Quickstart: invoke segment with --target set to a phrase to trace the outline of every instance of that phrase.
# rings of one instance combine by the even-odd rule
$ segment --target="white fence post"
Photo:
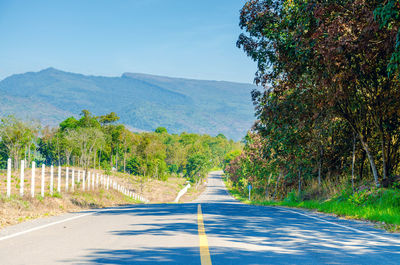
[[[91,184],[90,186],[91,182],[91,175],[89,171],[87,173],[88,190],[89,192],[91,188]]]
[[[94,186],[95,182],[95,174],[96,173],[92,172],[92,190],[96,189],[95,188],[95,184]]]
[[[31,195],[33,199],[35,192],[35,176],[36,164],[34,160],[32,163],[32,168],[31,183]]]
[[[78,184],[80,181],[80,172],[82,171],[78,170],[77,179]]]
[[[67,166],[66,171],[66,184],[65,188],[66,192],[68,192],[69,182],[69,169]]]
[[[110,179],[108,175],[107,178],[106,189],[109,190]]]
[[[75,171],[72,167],[71,185],[71,189],[72,193],[74,190],[74,186],[75,182],[74,184],[75,179],[74,181],[75,175]]]
[[[60,194],[61,190],[61,166],[58,166],[58,185],[57,190]]]
[[[42,164],[42,169],[41,184],[41,196],[44,197],[44,192],[45,176],[45,164]]]
[[[54,167],[55,166],[51,165],[50,170],[50,194],[53,195],[54,187]]]
[[[83,169],[82,174],[82,190],[85,191],[85,172]]]
[[[23,196],[24,194],[24,177],[25,161],[23,160],[21,160],[20,177],[20,196]]]
[[[7,197],[10,197],[11,195],[11,169],[12,165],[11,158],[9,158],[7,162]]]
[[[99,175],[100,174],[96,173],[96,188],[98,188],[99,180]]]

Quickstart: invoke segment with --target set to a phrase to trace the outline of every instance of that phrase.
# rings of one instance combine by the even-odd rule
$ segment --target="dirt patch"
[[[153,203],[169,203],[174,201],[176,197],[179,192],[185,185],[186,179],[182,178],[172,177],[166,181],[152,180],[146,183],[145,188],[143,191],[143,195]]]

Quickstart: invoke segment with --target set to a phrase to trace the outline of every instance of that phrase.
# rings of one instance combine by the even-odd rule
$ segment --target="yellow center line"
[[[200,250],[201,264],[204,265],[211,265],[211,259],[209,251],[207,236],[206,235],[204,225],[202,212],[201,208],[201,204],[198,204],[198,224],[199,244]]]

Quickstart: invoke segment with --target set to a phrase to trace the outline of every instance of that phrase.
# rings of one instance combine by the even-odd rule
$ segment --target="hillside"
[[[15,114],[21,118],[37,119],[46,124],[54,125],[71,115],[78,116],[82,109],[88,109],[96,115],[107,113],[113,111],[119,114],[121,118],[121,123],[140,130],[153,130],[159,126],[166,127],[171,133],[191,132],[215,135],[221,133],[232,139],[240,140],[254,121],[250,92],[254,89],[254,85],[219,81],[211,81],[174,78],[132,73],[126,73],[119,77],[89,76],[61,71],[53,68],[49,68],[42,71],[13,75],[4,79],[0,83],[0,115]]]

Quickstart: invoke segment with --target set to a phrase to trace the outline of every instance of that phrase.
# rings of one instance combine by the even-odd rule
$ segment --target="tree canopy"
[[[238,38],[237,46],[245,51],[258,65],[255,81],[262,89],[253,90],[252,95],[256,110],[257,121],[252,132],[248,134],[244,152],[227,167],[233,179],[259,182],[259,187],[265,190],[268,185],[280,184],[286,193],[297,186],[301,190],[302,180],[317,178],[320,184],[322,179],[349,174],[351,166],[358,168],[357,182],[371,181],[378,187],[399,173],[400,85],[398,73],[399,35],[399,1],[387,1],[346,0],[338,1],[306,0],[295,1],[284,0],[253,0],[247,1],[241,11],[240,26],[244,31]],[[369,167],[363,165],[367,159]],[[353,156],[356,163],[352,166]]]

